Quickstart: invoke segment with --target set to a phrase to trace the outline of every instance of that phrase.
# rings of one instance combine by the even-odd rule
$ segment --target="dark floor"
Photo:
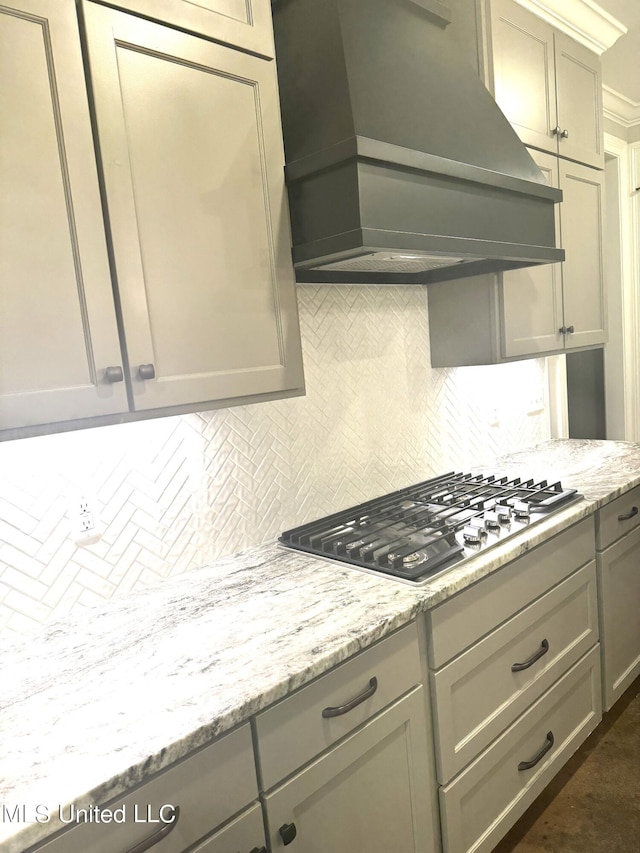
[[[493,853],[640,853],[640,679],[637,679],[605,717],[603,721],[504,839],[495,849]]]

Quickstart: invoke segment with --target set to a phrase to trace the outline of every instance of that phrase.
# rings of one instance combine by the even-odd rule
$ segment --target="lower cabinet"
[[[428,752],[423,687],[418,687],[345,740],[264,797],[271,849],[276,852],[286,846],[305,853],[352,853],[357,850],[372,853],[430,853],[435,850],[433,843],[433,823],[428,806],[431,794],[427,757]]]
[[[593,518],[583,520],[446,601],[427,614],[430,678],[443,849],[445,853],[489,853],[601,720],[600,654]]]
[[[139,853],[151,849],[156,853],[181,853],[203,838],[208,837],[197,849],[207,853],[250,853],[264,845],[264,839],[250,726],[246,724],[186,758],[126,795],[100,807],[101,818],[99,822],[73,822],[67,831],[38,848],[38,853]],[[80,816],[67,807],[62,810],[64,821]],[[113,816],[113,821],[108,819],[107,809]],[[226,823],[239,814],[231,823]]]
[[[462,773],[440,791],[444,853],[481,853],[490,851],[541,792],[594,728],[601,718],[599,648],[595,647],[535,703]]]
[[[596,519],[597,541],[597,556],[602,652],[602,684],[604,708],[608,711],[640,673],[640,525],[640,488],[636,488],[600,509]]]

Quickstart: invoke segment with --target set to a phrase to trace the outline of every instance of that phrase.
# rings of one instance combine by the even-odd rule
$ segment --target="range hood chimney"
[[[458,31],[443,0],[272,0],[296,275],[298,282],[390,284],[420,284],[564,260],[564,251],[555,247],[554,204],[562,199],[560,190],[545,185],[544,178],[478,76],[471,58],[478,49],[470,43],[467,57]],[[455,0],[462,13],[475,20],[474,0]]]

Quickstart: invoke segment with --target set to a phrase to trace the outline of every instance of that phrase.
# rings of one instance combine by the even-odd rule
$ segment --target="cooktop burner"
[[[561,484],[492,475],[485,476],[451,472],[283,532],[279,541],[289,547],[415,582],[501,542],[580,497],[574,489],[563,489]]]

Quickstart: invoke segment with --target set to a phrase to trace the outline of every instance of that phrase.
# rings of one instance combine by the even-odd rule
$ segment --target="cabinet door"
[[[135,409],[142,410],[283,393],[301,387],[303,382],[295,287],[291,262],[275,64],[99,5],[84,3],[84,11],[102,167]]]
[[[599,601],[601,623],[603,659],[603,686],[605,710],[609,710],[626,689],[640,673],[640,620],[639,616],[640,600],[640,529],[636,528],[598,556],[598,567],[600,576]]]
[[[107,383],[104,369],[122,365],[105,239],[74,0],[18,0],[0,8],[0,114],[4,117],[0,142],[0,399],[0,430],[126,411],[127,403],[124,382]]]
[[[287,842],[292,853],[352,853],[357,850],[373,853],[434,853],[433,783],[428,774],[426,727],[423,689],[418,688],[265,797],[272,851],[281,851]]]
[[[124,0],[123,0],[116,0],[114,5],[122,9],[126,9],[167,24],[269,57],[274,57],[274,50],[271,11],[269,0]]]
[[[561,207],[561,225],[562,245],[566,253],[562,274],[563,282],[564,325],[575,330],[565,336],[567,349],[600,344],[606,341],[605,327],[603,240],[604,203],[603,198],[603,176],[601,172],[582,165],[560,160],[560,186],[563,191],[563,201]]]
[[[546,353],[564,348],[563,336],[560,330],[562,323],[562,277],[561,264],[545,264],[506,272],[502,276],[500,291],[502,323],[502,356],[507,357]],[[558,187],[558,158],[542,152],[529,151],[550,185]],[[560,235],[559,220],[560,206],[556,206],[556,243],[560,246]]]
[[[524,143],[557,154],[557,136],[552,132],[557,124],[553,30],[549,25],[509,0],[492,0],[492,30],[495,100]]]
[[[599,58],[591,51],[561,33],[555,33],[555,57],[558,124],[562,131],[558,138],[558,153],[562,156],[599,168],[604,168],[604,158],[602,116],[602,84]]]

